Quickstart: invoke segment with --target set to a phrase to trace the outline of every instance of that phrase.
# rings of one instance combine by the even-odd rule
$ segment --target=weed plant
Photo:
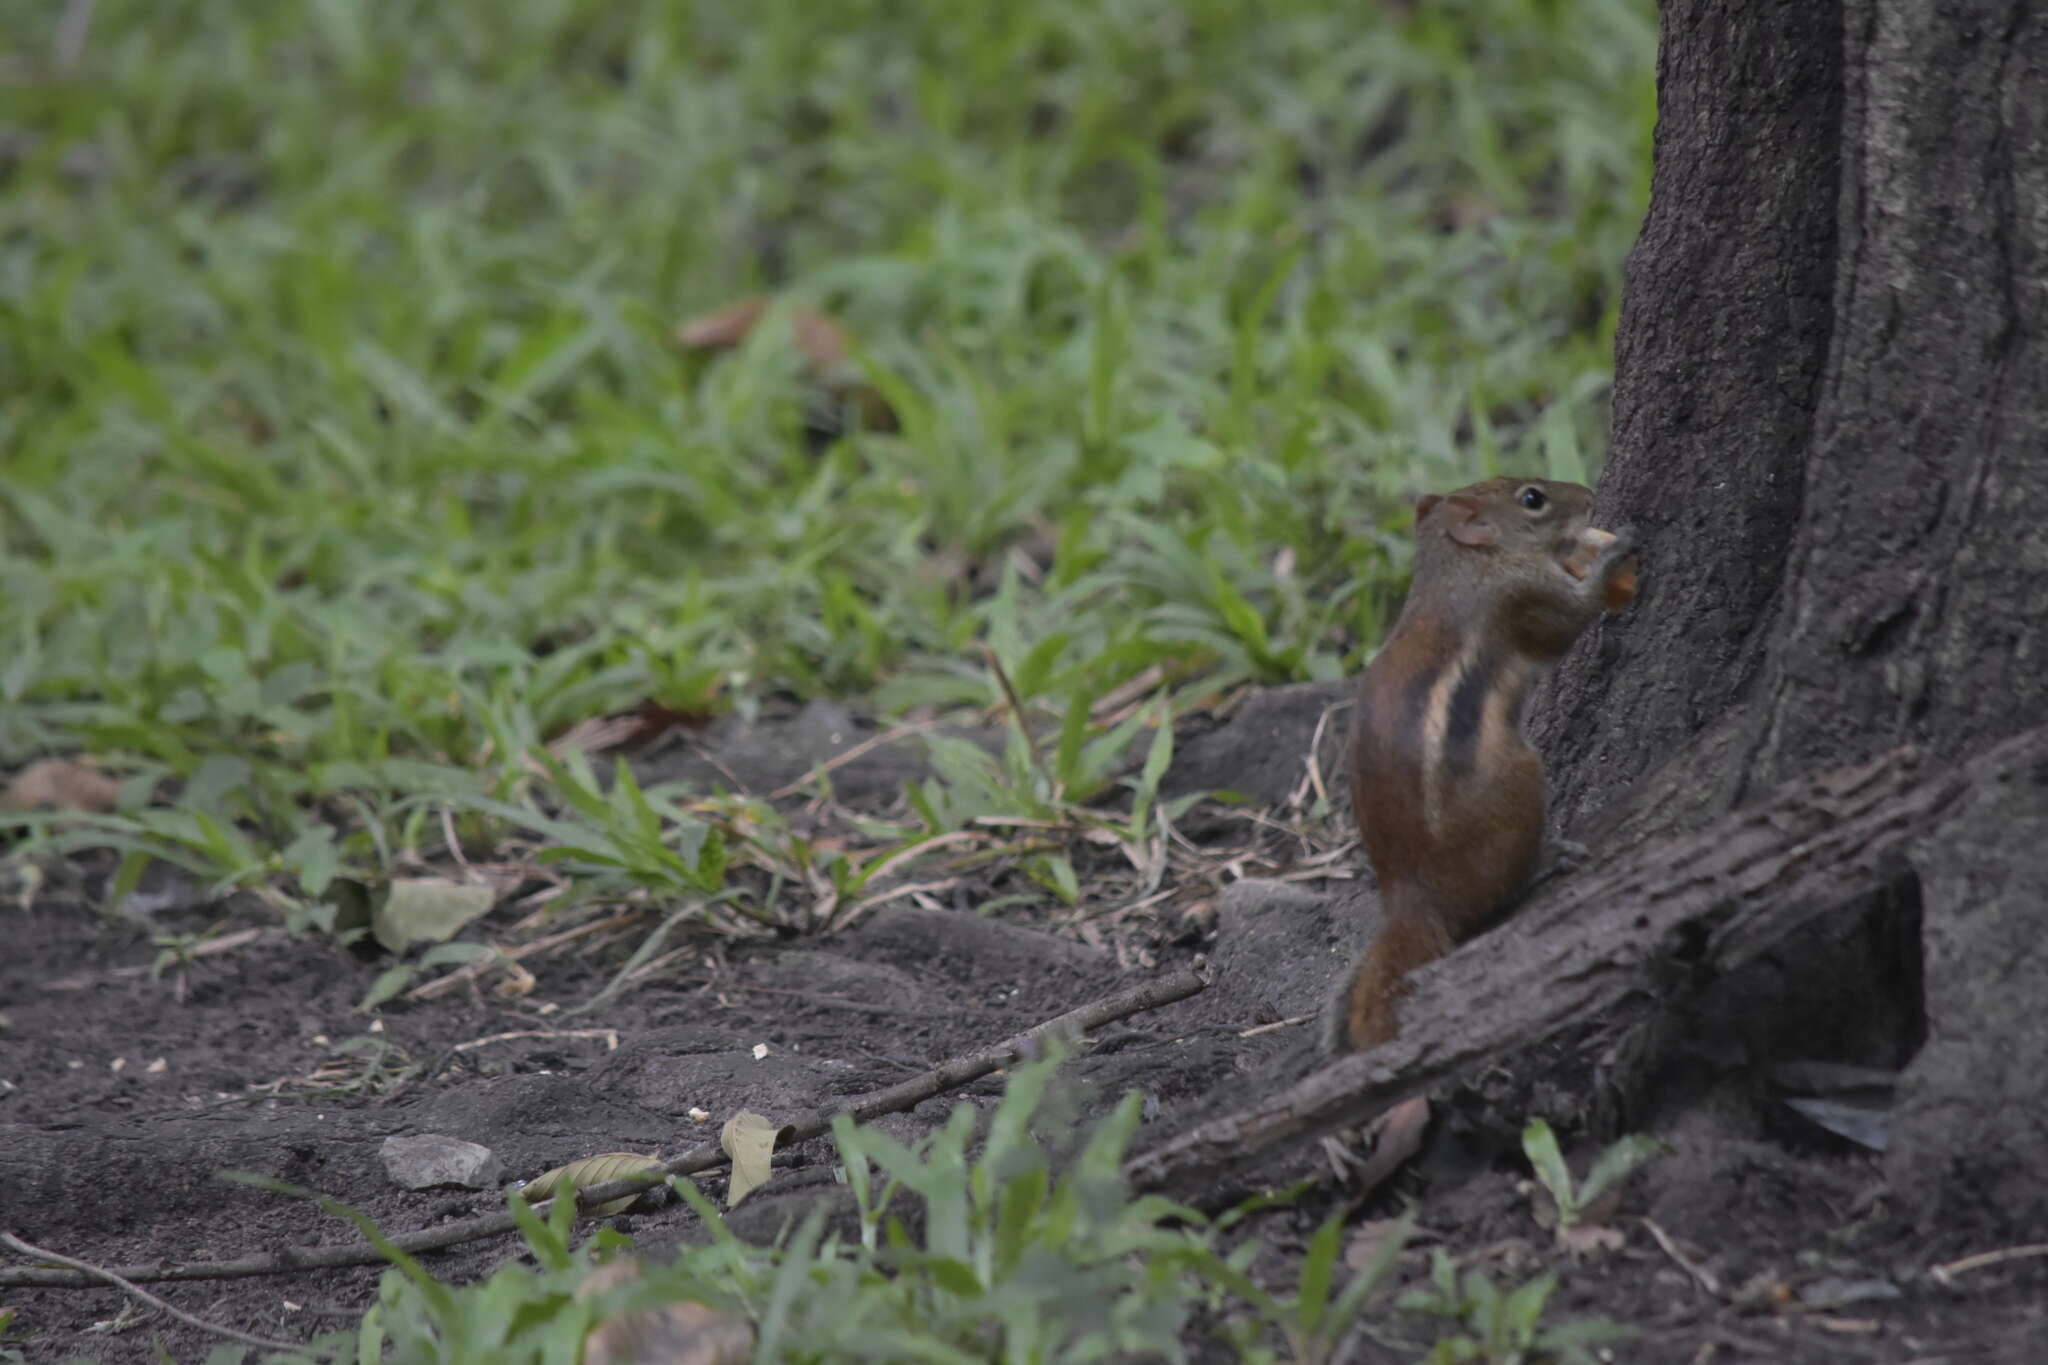
[[[66,5],[21,14],[0,87],[0,760],[86,752],[125,781],[122,809],[93,818],[13,817],[44,852],[113,847],[128,885],[152,857],[314,907],[337,876],[385,874],[446,806],[502,831],[542,820],[579,875],[698,895],[725,864],[677,793],[613,800],[532,757],[574,723],[651,699],[684,712],[752,707],[767,694],[862,696],[889,715],[1001,703],[985,645],[1085,789],[1146,752],[1144,735],[1096,727],[1090,704],[1156,665],[1170,681],[1158,719],[1235,683],[1334,678],[1357,663],[1400,598],[1408,495],[1508,468],[1583,479],[1600,460],[1620,267],[1646,197],[1654,21],[1651,0],[1448,0],[1428,4],[1163,0],[962,5],[944,0],[760,0],[746,5],[600,0],[328,0],[303,6],[164,0],[97,6],[81,43],[58,40]],[[793,305],[837,317],[897,429],[807,435],[835,418],[789,339]],[[786,301],[735,351],[705,359],[671,345],[674,324],[752,292]],[[973,810],[1045,800],[954,759],[902,844]],[[1072,869],[1048,862],[1040,880],[1071,897]]]

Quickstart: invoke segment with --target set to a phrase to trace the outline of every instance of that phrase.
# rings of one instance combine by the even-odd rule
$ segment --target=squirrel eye
[[[1540,511],[1548,504],[1548,498],[1539,487],[1530,486],[1523,489],[1518,496],[1519,503],[1526,509],[1533,511]]]

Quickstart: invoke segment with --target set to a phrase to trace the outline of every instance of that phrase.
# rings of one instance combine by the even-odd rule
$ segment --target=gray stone
[[[502,1165],[496,1153],[487,1147],[438,1133],[387,1137],[379,1150],[388,1176],[401,1187],[414,1190],[447,1185],[479,1189],[492,1189],[502,1180]]]

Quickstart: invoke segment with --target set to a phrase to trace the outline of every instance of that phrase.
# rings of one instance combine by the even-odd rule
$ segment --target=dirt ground
[[[1182,736],[1171,786],[1235,788],[1251,806],[1197,806],[1181,827],[1199,858],[1175,865],[1174,895],[1133,912],[1103,915],[1087,880],[1079,913],[975,909],[1019,887],[1000,865],[933,905],[908,897],[825,939],[674,937],[679,954],[645,982],[587,1010],[649,928],[629,923],[529,960],[536,988],[511,999],[474,987],[364,1015],[355,1009],[386,961],[285,932],[257,900],[185,904],[171,887],[148,919],[111,919],[62,894],[0,908],[0,1230],[98,1265],[226,1259],[352,1237],[352,1230],[292,1200],[217,1181],[219,1168],[259,1170],[351,1202],[395,1232],[499,1209],[497,1193],[398,1189],[384,1172],[378,1147],[390,1134],[445,1133],[489,1145],[513,1179],[601,1150],[675,1153],[705,1140],[740,1106],[782,1117],[889,1085],[1158,971],[1209,956],[1217,981],[1195,998],[1107,1026],[1069,1069],[1088,1109],[1141,1087],[1154,1125],[1223,1110],[1273,1073],[1302,1063],[1309,1027],[1274,1023],[1314,1012],[1357,930],[1333,884],[1301,876],[1290,895],[1218,894],[1227,875],[1281,876],[1336,846],[1337,829],[1298,830],[1306,753],[1333,691],[1307,686],[1251,695],[1225,720]],[[1426,1157],[1355,1211],[1361,1220],[1413,1203],[1424,1233],[1401,1263],[1404,1283],[1421,1279],[1437,1246],[1511,1284],[1550,1268],[1564,1277],[1551,1317],[1605,1316],[1639,1329],[1611,1358],[1626,1361],[2018,1362],[2048,1360],[2048,1257],[2015,1258],[1934,1278],[1934,1265],[2028,1239],[1982,1226],[1905,1227],[1890,1210],[1877,1158],[1838,1138],[1750,1115],[1673,1110],[1652,1124],[1677,1150],[1635,1176],[1611,1221],[1620,1249],[1573,1264],[1538,1223],[1510,1130],[1489,1132],[1455,1096]],[[0,1290],[17,1319],[0,1358],[201,1361],[218,1341],[107,1289]],[[642,759],[647,777],[698,776],[767,793],[874,733],[858,716],[817,705],[745,726],[728,722]],[[348,1325],[373,1298],[378,1267],[151,1286],[185,1311],[267,1336],[300,1339]],[[1296,1204],[1251,1219],[1263,1277],[1290,1284],[1307,1235],[1351,1194],[1328,1178]],[[920,744],[881,745],[833,773],[838,801],[880,811],[920,767]],[[155,935],[243,933],[230,949],[152,974]],[[481,1277],[520,1247],[504,1237],[427,1256],[445,1277]],[[1388,1340],[1360,1342],[1358,1359],[1419,1359],[1430,1340],[1418,1320],[1388,1314]],[[613,1220],[653,1247],[685,1235],[692,1215],[677,1207]],[[1265,1162],[1245,1175],[1246,1190],[1332,1167],[1314,1147]],[[792,1183],[830,1166],[830,1142],[807,1143],[777,1159]],[[942,1119],[960,1093],[882,1121],[907,1137]],[[759,1224],[809,1197],[770,1187],[749,1203]],[[500,936],[529,911],[507,902],[481,924]],[[1001,1092],[994,1076],[963,1092],[984,1105]],[[1355,851],[1306,868],[1349,873]]]

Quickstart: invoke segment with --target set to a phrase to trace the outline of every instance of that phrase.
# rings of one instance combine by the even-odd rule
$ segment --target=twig
[[[1107,918],[1114,922],[1120,922],[1128,916],[1170,899],[1183,891],[1184,887],[1176,886],[1155,891],[1124,903],[1111,903],[1092,910],[1077,909],[1065,922],[1083,924]]]
[[[778,1148],[829,1133],[834,1118],[843,1113],[857,1122],[906,1110],[930,1098],[1038,1054],[1049,1039],[1073,1037],[1116,1020],[1194,995],[1207,987],[1212,977],[1205,962],[1186,968],[1102,998],[974,1052],[962,1055],[901,1083],[844,1102],[823,1106],[784,1128]],[[148,1265],[120,1268],[120,1274],[141,1282],[241,1278],[383,1261],[382,1253],[365,1241],[289,1249],[240,1261]],[[586,1208],[640,1192],[673,1176],[688,1176],[727,1163],[727,1155],[715,1140],[691,1149],[656,1168],[576,1191],[578,1206]],[[389,1237],[389,1243],[406,1252],[433,1250],[514,1231],[517,1225],[509,1214],[492,1214]],[[93,1282],[80,1271],[0,1267],[0,1287],[87,1287]],[[534,1211],[545,1218],[547,1203],[535,1202]]]
[[[457,865],[466,875],[473,871],[463,851],[454,823],[452,808],[445,805],[440,808],[440,822],[446,848]]]
[[[1936,1282],[1945,1286],[1951,1284],[1957,1276],[1971,1271],[2014,1260],[2048,1255],[2048,1242],[2010,1247],[1976,1254],[1930,1268],[1930,1275]]]
[[[668,968],[686,958],[702,951],[697,945],[686,944],[653,957],[621,973],[617,981],[620,990],[655,979]]]
[[[770,793],[768,798],[771,802],[798,794],[811,780],[829,773],[874,749],[936,728],[941,722],[935,719],[902,725],[853,746],[825,762],[815,765],[799,778]]]
[[[1689,1275],[1701,1290],[1718,1299],[1723,1291],[1717,1277],[1708,1269],[1685,1255],[1670,1236],[1655,1220],[1646,1217],[1641,1221],[1665,1254]]]
[[[1049,785],[1057,787],[1057,779],[1045,762],[1044,756],[1036,738],[1031,729],[1028,716],[995,649],[984,643],[981,650],[1007,701],[1008,707],[1025,742],[1034,768],[1045,777]]]
[[[1246,1039],[1282,1029],[1296,1026],[1313,1021],[1317,1016],[1310,1014],[1295,1016],[1241,1030],[1236,1035],[1241,1039]]]
[[[631,910],[599,920],[593,920],[564,931],[512,948],[498,947],[449,973],[412,989],[402,997],[407,1000],[436,998],[453,990],[466,981],[477,979],[502,962],[516,962],[583,937],[636,922],[654,912],[646,910]]]
[[[194,959],[215,955],[267,938],[285,938],[285,931],[265,928],[253,928],[233,932],[202,942],[188,951],[187,956]],[[43,983],[44,990],[63,991],[84,989],[109,980],[137,977],[149,974],[152,968],[146,964],[111,969],[105,972],[78,974]]]
[[[551,1039],[555,1038],[602,1039],[606,1042],[608,1051],[617,1049],[619,1042],[619,1031],[613,1027],[569,1030],[525,1030],[506,1032],[481,1037],[455,1045],[452,1050],[458,1054],[494,1043],[521,1039]]]
[[[1320,755],[1324,735],[1331,716],[1339,711],[1348,709],[1355,703],[1349,698],[1325,706],[1319,715],[1307,753],[1305,780],[1308,787],[1312,787],[1326,811],[1330,803],[1330,797],[1321,772]],[[1300,808],[1307,789],[1299,785],[1289,795],[1287,804],[1292,808]]]
[[[676,978],[676,984],[703,983],[715,994],[728,990],[740,990],[784,996],[828,1008],[839,1008],[871,1014],[937,1020],[998,1012],[984,1008],[957,1006],[934,1010],[876,1004],[847,998],[709,977]]]
[[[893,899],[927,893],[953,890],[961,884],[962,877],[948,877],[931,881],[902,884],[859,900],[846,909],[844,918],[831,921],[835,929],[846,928],[868,911]]]
[[[1112,729],[1145,703],[1153,692],[1169,679],[1165,664],[1153,664],[1098,698],[1091,707],[1090,721],[1101,730]]]
[[[200,1330],[273,1351],[297,1352],[304,1349],[304,1343],[270,1339],[213,1323],[186,1312],[146,1291],[119,1273],[33,1245],[9,1233],[0,1232],[0,1242],[17,1252],[32,1259],[55,1262],[72,1268],[74,1272],[113,1284],[128,1294],[146,1304]]]
[[[983,837],[970,830],[957,830],[908,845],[890,854],[865,873],[864,884],[870,884],[892,873],[899,867],[928,853],[963,843],[972,843]],[[881,897],[872,897],[868,900],[878,903]],[[859,903],[864,906],[870,902]]]

